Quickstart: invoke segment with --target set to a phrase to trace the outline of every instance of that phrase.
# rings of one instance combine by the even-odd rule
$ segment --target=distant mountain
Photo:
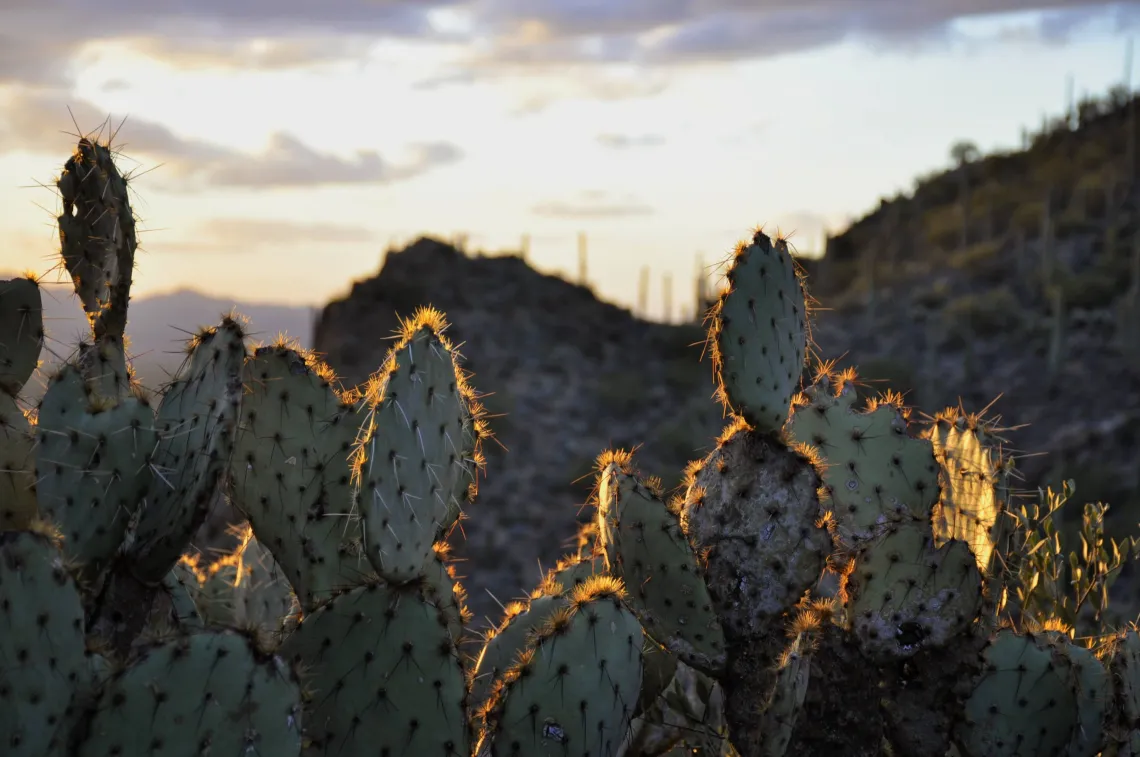
[[[160,386],[181,363],[183,343],[196,328],[214,324],[231,309],[248,318],[251,333],[256,340],[271,340],[282,332],[295,339],[304,347],[310,346],[314,308],[267,303],[248,303],[214,297],[185,289],[170,293],[131,299],[127,330],[130,354],[139,380],[148,387]],[[69,283],[42,282],[45,325],[48,340],[42,357],[44,373],[72,353],[78,343],[88,332],[86,317]],[[13,278],[12,274],[0,274],[0,278]]]

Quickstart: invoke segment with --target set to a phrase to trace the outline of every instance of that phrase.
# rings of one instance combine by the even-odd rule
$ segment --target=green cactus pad
[[[940,499],[933,512],[932,521],[937,545],[954,538],[969,544],[981,571],[989,572],[993,567],[995,548],[1007,528],[1009,518],[1002,516],[1006,504],[1000,496],[998,484],[1002,469],[998,445],[1000,441],[993,436],[992,430],[975,416],[965,416],[952,407],[938,415],[922,436],[932,442],[935,457],[941,468],[942,482]]]
[[[0,531],[26,529],[38,516],[34,454],[35,439],[31,425],[14,398],[0,390]]]
[[[730,286],[721,296],[710,314],[712,325],[709,335],[719,388],[718,397],[728,410],[743,417],[759,431],[778,432],[786,422],[792,398],[798,387],[805,358],[808,333],[804,290],[786,242],[779,238],[774,246],[766,235],[757,230],[750,244],[740,242],[726,276]]]
[[[129,201],[127,183],[114,164],[114,154],[110,146],[81,138],[74,154],[67,162],[57,184],[61,196],[63,212],[58,218],[62,258],[81,303],[92,324],[95,338],[99,340],[106,336],[117,338],[120,344],[124,333],[137,244],[134,218]]]
[[[148,755],[272,755],[276,757],[299,757],[302,745],[302,690],[294,671],[279,657],[267,653],[246,635],[225,631],[189,635],[146,649],[131,666],[116,674],[104,687],[76,757],[94,757]]]
[[[470,738],[465,712],[466,692],[463,668],[442,611],[430,598],[431,592],[418,583],[395,587],[376,582],[340,594],[304,618],[295,632],[280,646],[280,654],[304,668],[305,681],[314,693],[307,710],[306,732],[313,743],[314,754],[368,757],[379,754],[406,755],[467,755]]]
[[[469,390],[465,389],[456,354],[443,334],[446,325],[440,312],[421,309],[404,327],[404,335],[389,355],[383,368],[384,384],[370,399],[372,422],[362,446],[359,504],[364,520],[365,553],[376,570],[388,581],[407,581],[422,576],[436,538],[449,528],[474,482],[479,459],[468,447],[477,437]]]
[[[525,651],[531,637],[558,611],[568,606],[569,602],[560,584],[544,581],[531,595],[527,602],[512,602],[507,605],[504,619],[488,632],[482,649],[470,671],[469,682],[472,707],[479,707],[486,702],[497,682]]]
[[[964,757],[1064,757],[1078,722],[1078,706],[1075,695],[1068,683],[1070,663],[1067,658],[1031,636],[1018,634],[1009,629],[1001,629],[983,652],[984,670],[965,704],[964,718],[957,730],[957,740]]]
[[[83,608],[75,582],[65,567],[62,554],[47,534],[33,531],[11,531],[0,534],[0,661],[0,689],[4,706],[0,708],[0,751],[7,757],[62,757],[65,753],[69,709],[76,683],[86,675]]]
[[[801,632],[793,640],[779,661],[775,682],[771,691],[763,713],[763,725],[760,731],[764,741],[761,753],[766,757],[783,757],[790,742],[809,687],[811,661],[810,640]]]
[[[521,757],[615,757],[628,729],[641,688],[643,631],[634,614],[624,606],[621,581],[601,576],[572,593],[569,605],[556,613],[532,636],[526,654],[499,679],[488,703],[480,710],[483,723],[477,754],[499,757],[514,755]]]
[[[1074,643],[1067,634],[1054,631],[1041,633],[1042,642],[1067,658],[1070,664],[1067,669],[1069,676],[1068,685],[1076,696],[1078,711],[1078,726],[1074,730],[1066,755],[1070,757],[1096,757],[1105,747],[1105,725],[1112,703],[1113,689],[1109,672],[1092,650]]]
[[[1134,628],[1120,633],[1113,641],[1107,657],[1114,695],[1111,721],[1108,725],[1111,742],[1120,749],[1119,755],[1140,755],[1140,633]]]
[[[37,367],[44,340],[43,311],[40,288],[35,279],[26,277],[8,280],[0,280],[0,393],[18,395]]]
[[[338,394],[331,371],[309,353],[295,351],[282,343],[258,349],[246,365],[244,373],[247,393],[243,399],[240,424],[231,465],[235,504],[247,515],[260,542],[272,550],[304,607],[309,609],[340,591],[361,583],[372,573],[370,564],[360,556],[360,522],[353,510],[352,455],[364,416],[357,414],[350,398]]]
[[[870,544],[859,554],[855,568],[847,577],[845,587],[848,597],[848,614],[862,649],[871,657],[906,658],[925,648],[944,646],[951,638],[965,631],[977,616],[981,603],[981,577],[972,553],[963,541],[949,541],[936,549],[932,534],[922,524],[902,524]]]
[[[618,454],[599,473],[598,517],[600,540],[608,572],[621,579],[628,589],[630,606],[649,636],[695,668],[710,673],[718,672],[725,663],[725,639],[694,552],[681,528],[678,515],[670,510],[660,498],[660,493],[638,478],[627,457]]]
[[[787,429],[789,441],[803,445],[821,458],[821,473],[827,495],[824,505],[835,517],[833,536],[844,548],[858,547],[902,521],[927,521],[939,496],[939,469],[930,440],[912,438],[908,434],[906,417],[895,401],[873,402],[864,413],[855,410],[856,391],[850,380],[841,381],[833,394],[831,377],[824,375],[805,392],[806,404],[796,408]]]
[[[66,556],[82,565],[85,577],[97,576],[117,551],[129,524],[153,479],[149,460],[156,444],[155,415],[143,397],[117,399],[94,397],[77,368],[66,364],[52,379],[39,408],[37,433],[38,443],[35,455],[41,516],[53,522],[62,532]]]
[[[229,465],[242,397],[242,369],[245,359],[244,333],[240,324],[227,316],[219,326],[204,331],[191,341],[189,358],[164,393],[156,421],[159,437],[152,459],[154,474],[130,552],[136,577],[146,583],[158,585],[179,560],[185,546],[206,516],[222,475]]]
[[[689,468],[682,523],[695,549],[710,552],[704,575],[725,627],[746,634],[768,633],[808,590],[817,585],[833,547],[827,531],[819,525],[818,475],[809,463],[770,437],[738,424],[726,430],[713,453]]]

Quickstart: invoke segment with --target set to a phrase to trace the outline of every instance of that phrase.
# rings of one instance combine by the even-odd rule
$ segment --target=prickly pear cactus
[[[147,503],[141,514],[131,552],[134,572],[141,581],[158,585],[179,560],[186,544],[205,517],[222,475],[229,465],[243,392],[242,369],[246,356],[243,327],[228,316],[219,326],[201,332],[191,343],[189,358],[163,395],[156,420],[159,438],[152,457],[154,475],[147,493]]]
[[[598,510],[599,534],[608,572],[622,580],[628,590],[630,604],[648,635],[690,665],[707,673],[714,673],[723,667],[725,660],[724,636],[693,550],[681,528],[679,516],[664,505],[658,483],[641,480],[632,466],[630,456],[621,453],[600,459]]]
[[[42,529],[34,531],[9,531],[0,533],[0,688],[4,705],[0,709],[0,742],[7,757],[64,757],[67,753],[68,729],[74,724],[70,707],[77,682],[87,675],[84,635],[84,616],[79,591],[50,532]]]
[[[129,524],[152,481],[151,456],[156,444],[155,415],[144,396],[107,397],[94,394],[77,368],[66,364],[53,376],[39,407],[35,454],[38,498],[41,515],[57,525],[64,538],[63,548],[68,559],[83,565],[83,575],[95,578],[119,549]]]
[[[1069,662],[1069,666],[1062,666],[1061,670],[1067,673],[1069,689],[1076,695],[1078,723],[1072,735],[1066,754],[1070,757],[1096,757],[1101,751],[1104,741],[1105,724],[1112,701],[1112,685],[1108,670],[1093,651],[1076,643],[1065,632],[1049,631],[1041,634],[1042,641],[1054,651],[1064,656]]]
[[[359,507],[364,520],[365,553],[378,574],[391,581],[405,581],[420,575],[431,556],[434,542],[458,519],[461,507],[473,486],[481,458],[476,452],[479,435],[474,398],[457,363],[457,355],[444,334],[448,325],[440,312],[431,309],[420,309],[404,326],[403,336],[389,355],[384,370],[384,382],[369,400],[372,419],[361,447]]]
[[[778,239],[774,245],[766,235],[757,230],[750,244],[739,243],[726,277],[730,286],[721,296],[710,314],[712,325],[709,335],[719,386],[718,397],[730,411],[743,417],[758,430],[771,433],[779,431],[786,422],[792,397],[797,389],[805,358],[808,333],[804,289],[785,240]]]
[[[511,602],[506,606],[503,619],[499,624],[488,631],[483,646],[470,671],[471,703],[477,707],[486,702],[497,680],[513,665],[525,651],[531,636],[544,626],[555,613],[566,608],[569,604],[567,592],[561,584],[549,579],[543,581],[531,594],[526,602]]]
[[[1071,661],[1033,635],[1020,635],[1009,629],[1001,629],[984,651],[984,669],[965,704],[963,722],[959,725],[958,744],[965,757],[1061,757],[1068,754],[1068,748],[1078,724],[1076,695],[1069,685]]]
[[[256,350],[243,371],[246,389],[231,467],[235,504],[248,516],[259,542],[272,549],[304,607],[310,609],[334,594],[362,582],[373,572],[361,553],[360,520],[353,511],[352,454],[364,420],[349,397],[337,392],[331,371],[313,356],[280,343]]]
[[[233,631],[215,631],[181,637],[147,649],[133,664],[117,673],[105,685],[76,757],[105,757],[109,755],[178,754],[279,755],[283,757],[300,757],[302,742],[302,688],[293,670],[280,658],[263,650],[255,639]]]
[[[993,569],[995,550],[1009,526],[1008,518],[1004,515],[1005,503],[999,495],[998,482],[1001,470],[1000,439],[979,418],[962,414],[952,407],[938,415],[921,436],[932,441],[934,454],[943,472],[939,503],[934,508],[932,521],[938,545],[953,538],[966,542],[975,556],[980,569],[987,572]]]
[[[911,656],[924,648],[944,646],[952,638],[965,632],[977,616],[981,603],[981,578],[972,553],[964,542],[954,540],[937,547],[928,528],[913,522],[899,525],[866,547],[858,556],[855,568],[847,577],[845,587],[848,597],[848,612],[857,638],[866,653],[877,658],[902,658]]]
[[[1114,694],[1112,713],[1108,723],[1110,742],[1119,755],[1131,757],[1140,753],[1140,633],[1133,627],[1114,638],[1108,652],[1108,662]]]
[[[33,454],[34,443],[29,422],[17,402],[23,388],[37,367],[44,338],[41,292],[35,278],[28,277],[0,281],[0,528],[22,528],[28,526],[37,516]]]
[[[37,368],[44,340],[43,312],[40,288],[37,281],[31,276],[0,281],[0,394],[16,397]]]
[[[702,573],[719,605],[720,618],[736,619],[734,624],[743,634],[767,629],[818,582],[832,548],[827,531],[819,525],[818,475],[804,460],[768,437],[737,423],[726,429],[713,452],[688,468],[682,524],[695,549],[708,551],[710,558]]]
[[[125,331],[137,244],[134,214],[129,201],[127,180],[116,167],[111,147],[82,137],[75,152],[67,162],[57,184],[61,196],[63,213],[57,219],[61,245],[61,256],[92,327],[92,341],[81,346],[81,361],[94,390],[106,396],[118,396],[129,391],[130,379],[126,356]]]
[[[841,547],[856,548],[870,541],[899,521],[928,521],[939,496],[938,468],[930,441],[909,437],[906,418],[897,397],[871,402],[865,412],[856,411],[854,404],[857,397],[851,376],[840,376],[834,391],[832,377],[824,375],[805,391],[788,425],[787,432],[790,441],[801,445],[820,459],[821,472],[827,497],[823,504],[834,516],[834,536]]]
[[[763,724],[760,730],[764,737],[763,754],[767,757],[783,757],[789,744],[808,690],[810,679],[811,641],[807,634],[801,633],[796,636],[779,660],[776,680],[763,713]]]
[[[463,667],[442,610],[431,598],[431,592],[419,581],[399,586],[376,582],[340,594],[304,618],[295,632],[281,646],[279,652],[289,662],[302,667],[303,679],[314,694],[306,709],[306,733],[312,744],[305,754],[363,757],[379,754],[468,755],[470,736],[465,710],[466,690]]]
[[[619,579],[600,577],[573,591],[569,605],[553,614],[531,639],[524,655],[496,681],[491,697],[480,713],[483,725],[476,754],[497,757],[516,755],[520,757],[615,757],[631,721],[641,685],[644,633],[634,614],[624,606],[624,591]]]

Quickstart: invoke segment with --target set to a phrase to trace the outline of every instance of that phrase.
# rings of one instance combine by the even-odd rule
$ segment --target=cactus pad
[[[298,628],[280,647],[280,654],[304,668],[305,680],[314,693],[307,709],[306,732],[318,754],[362,757],[381,754],[402,755],[469,755],[469,729],[465,715],[466,690],[462,666],[441,609],[430,601],[430,593],[415,583],[393,588],[377,582],[340,594],[305,617]]]
[[[97,341],[107,337],[115,338],[121,346],[124,333],[137,244],[134,218],[128,195],[127,181],[116,168],[110,146],[81,138],[74,154],[67,162],[57,184],[61,196],[63,212],[58,218],[62,258],[81,303],[89,318]]]
[[[62,554],[49,536],[38,531],[11,531],[0,534],[0,690],[4,704],[0,711],[0,749],[6,757],[40,757],[65,754],[67,734],[63,728],[71,722],[67,716],[76,683],[86,675],[83,608],[75,582],[64,566]]]
[[[105,757],[109,755],[188,755],[195,754],[300,756],[302,743],[302,689],[292,669],[283,660],[260,649],[254,641],[239,633],[220,631],[182,637],[148,649],[131,666],[113,676],[105,686],[76,757]]]
[[[65,555],[84,566],[84,576],[95,577],[117,552],[130,521],[153,479],[149,460],[156,444],[155,415],[143,397],[118,398],[94,397],[76,367],[65,365],[52,379],[40,405],[37,432],[36,466],[41,516],[53,522],[63,534]]]
[[[43,312],[40,287],[34,278],[26,277],[8,280],[0,280],[0,393],[17,396],[37,368],[44,339]]]
[[[159,584],[178,561],[186,544],[206,516],[222,475],[229,465],[242,396],[242,369],[245,358],[244,334],[241,325],[227,316],[219,326],[203,331],[191,342],[189,359],[163,394],[156,421],[159,437],[152,459],[154,474],[140,518],[131,552],[135,575],[144,583]]]
[[[822,477],[828,497],[824,505],[834,514],[835,526],[833,535],[843,547],[858,547],[889,528],[892,521],[927,521],[939,496],[938,466],[929,440],[912,438],[908,434],[906,418],[900,404],[893,397],[888,401],[871,403],[866,412],[855,411],[856,390],[850,380],[841,380],[833,394],[831,377],[825,375],[805,391],[803,401],[795,410],[786,430],[791,442],[805,445],[822,459]]]
[[[242,402],[241,419],[231,465],[236,505],[246,513],[260,542],[273,550],[304,607],[311,609],[317,603],[366,579],[372,570],[360,554],[360,519],[351,511],[353,494],[351,454],[363,421],[348,398],[337,393],[331,371],[312,356],[279,344],[258,349],[244,368],[247,393]]]
[[[530,757],[616,757],[631,720],[641,687],[643,631],[634,614],[624,606],[620,580],[601,576],[575,590],[568,606],[553,614],[533,636],[527,650],[497,683],[490,699],[481,712],[484,724],[477,753],[500,757],[523,755]]]
[[[793,640],[779,661],[775,681],[763,714],[763,724],[760,731],[764,740],[762,754],[766,757],[783,757],[791,741],[794,729],[806,696],[810,678],[811,656],[811,640],[803,633],[799,633]]]
[[[965,705],[965,719],[958,727],[958,743],[965,757],[1064,757],[1078,723],[1076,698],[1068,683],[1070,663],[1067,658],[1031,636],[1017,634],[1009,629],[1001,629],[983,652],[984,669]]]
[[[34,455],[35,440],[31,425],[13,397],[0,390],[0,531],[27,528],[38,516]]]
[[[741,634],[763,633],[819,581],[832,547],[828,532],[819,525],[818,475],[810,464],[777,442],[738,423],[724,432],[715,450],[688,470],[682,524],[695,548],[709,553],[704,575],[723,623]]]
[[[950,539],[965,541],[976,557],[980,570],[990,570],[996,544],[1007,520],[1003,515],[1005,503],[999,499],[997,485],[1000,474],[1000,457],[996,448],[999,441],[977,417],[964,415],[951,408],[938,415],[922,436],[932,441],[934,454],[942,470],[942,483],[940,499],[934,510],[932,521],[938,544]]]
[[[435,541],[458,518],[460,508],[473,484],[479,458],[471,448],[478,436],[471,407],[470,390],[466,389],[456,355],[443,333],[447,325],[438,311],[423,309],[404,325],[404,335],[389,355],[383,370],[385,384],[371,398],[372,421],[362,447],[359,502],[365,525],[365,553],[380,575],[391,581],[407,581],[422,575]]]
[[[743,417],[758,430],[775,433],[785,425],[792,397],[798,386],[806,354],[807,330],[805,294],[786,240],[778,239],[774,245],[766,235],[757,230],[750,243],[740,242],[726,276],[730,286],[721,296],[709,316],[712,322],[709,339],[712,345],[721,402],[734,413]]]
[[[598,517],[600,538],[608,572],[621,579],[627,588],[629,603],[648,635],[694,668],[711,673],[721,669],[725,661],[725,640],[694,552],[681,528],[679,517],[667,508],[658,491],[638,478],[627,456],[616,453],[599,473]]]
[[[872,657],[909,657],[924,648],[943,646],[955,636],[965,631],[977,616],[981,602],[981,577],[972,553],[964,542],[953,540],[936,549],[931,532],[921,524],[901,524],[870,544],[859,554],[854,571],[847,578],[845,588],[848,594],[848,613],[862,648]]]

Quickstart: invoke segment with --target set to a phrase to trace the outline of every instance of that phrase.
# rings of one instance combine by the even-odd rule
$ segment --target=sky
[[[189,288],[246,301],[321,305],[379,269],[385,249],[426,233],[447,239],[466,234],[468,249],[514,251],[529,234],[531,263],[541,271],[577,277],[579,232],[586,233],[589,282],[604,299],[632,305],[641,267],[651,266],[650,310],[664,317],[664,276],[673,277],[674,318],[688,305],[699,262],[710,272],[754,226],[784,232],[802,253],[818,252],[825,230],[836,232],[886,198],[912,189],[915,177],[949,165],[950,144],[968,138],[985,152],[1019,146],[1022,129],[1063,111],[1070,79],[1076,95],[1102,92],[1126,79],[1125,50],[1140,21],[1140,3],[1055,0],[328,0],[100,0],[97,12],[88,0],[1,0],[0,16],[0,270],[47,270],[57,259],[55,176],[74,146],[75,135],[111,123],[131,181],[142,229],[135,296]]]

